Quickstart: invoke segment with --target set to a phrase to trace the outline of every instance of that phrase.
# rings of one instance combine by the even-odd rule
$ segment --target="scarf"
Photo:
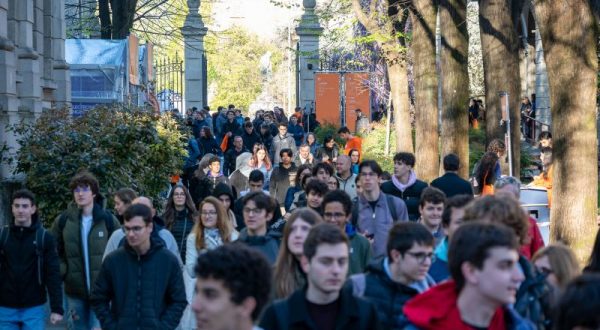
[[[213,249],[219,246],[223,245],[222,239],[220,235],[219,230],[218,228],[205,228],[204,231],[206,246],[209,249]]]
[[[407,188],[411,186],[415,183],[417,179],[416,175],[413,170],[410,170],[409,180],[406,184],[402,184],[396,176],[392,176],[392,181],[395,187],[401,191],[402,192],[404,192]]]

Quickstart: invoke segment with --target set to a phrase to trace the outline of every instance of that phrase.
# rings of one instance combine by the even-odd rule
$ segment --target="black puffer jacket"
[[[364,288],[361,293],[360,297],[372,303],[376,308],[379,320],[385,329],[400,329],[399,319],[403,312],[402,310],[405,303],[420,293],[415,289],[400,283],[392,281],[386,273],[383,266],[383,262],[388,259],[379,260],[373,262],[367,266],[365,274],[361,274],[353,275],[349,281],[353,283],[362,281],[364,284]]]
[[[91,304],[104,330],[119,329],[154,329],[158,330],[175,329],[178,325],[187,303],[182,273],[179,263],[173,254],[165,248],[163,242],[159,239],[152,237],[150,250],[144,255],[140,256],[126,243],[122,247],[108,255],[104,261],[99,275],[93,287]]]
[[[28,308],[44,304],[46,300],[46,288],[50,297],[51,311],[63,315],[60,264],[57,252],[55,238],[47,231],[44,239],[44,249],[42,277],[42,285],[40,286],[38,279],[38,259],[35,246],[36,232],[41,225],[36,216],[30,227],[17,227],[13,225],[3,230],[10,230],[3,251],[0,255],[0,306],[11,308]]]

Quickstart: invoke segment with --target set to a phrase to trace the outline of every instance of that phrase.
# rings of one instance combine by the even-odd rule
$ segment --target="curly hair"
[[[529,222],[527,214],[515,198],[513,194],[505,192],[499,192],[495,195],[490,195],[481,197],[473,201],[466,207],[463,221],[466,222],[478,220],[487,222],[500,223],[512,229],[519,239],[520,244],[526,244],[528,239]]]
[[[493,139],[488,145],[488,146],[486,150],[488,152],[492,152],[503,156],[506,151],[506,146],[504,142],[502,140],[498,139]]]
[[[69,184],[69,189],[72,190],[80,186],[82,187],[89,186],[91,190],[94,195],[99,195],[99,184],[97,179],[90,171],[84,170],[77,173],[71,180]]]
[[[264,256],[259,252],[241,243],[233,243],[224,245],[204,253],[199,256],[195,270],[198,279],[211,279],[222,281],[224,286],[231,292],[231,300],[234,304],[238,305],[242,304],[245,299],[250,297],[254,298],[256,302],[256,306],[251,315],[254,321],[257,319],[265,305],[268,303],[271,289],[272,275],[271,266]]]

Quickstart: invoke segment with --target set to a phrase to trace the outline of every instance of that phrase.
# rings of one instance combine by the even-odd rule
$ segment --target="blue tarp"
[[[66,41],[65,48],[66,62],[70,65],[88,65],[111,66],[120,66],[125,65],[126,61],[127,47],[127,40],[84,39],[67,39]]]

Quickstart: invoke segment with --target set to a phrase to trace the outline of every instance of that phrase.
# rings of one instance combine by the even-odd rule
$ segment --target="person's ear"
[[[398,251],[394,249],[393,248],[390,252],[390,262],[393,263],[402,258],[402,254]]]
[[[475,266],[468,262],[464,262],[461,266],[461,271],[465,280],[465,283],[477,284],[479,281],[478,275],[479,271]]]
[[[244,317],[248,319],[252,319],[252,314],[256,308],[257,303],[255,298],[250,296],[245,298],[239,306],[242,313]]]

